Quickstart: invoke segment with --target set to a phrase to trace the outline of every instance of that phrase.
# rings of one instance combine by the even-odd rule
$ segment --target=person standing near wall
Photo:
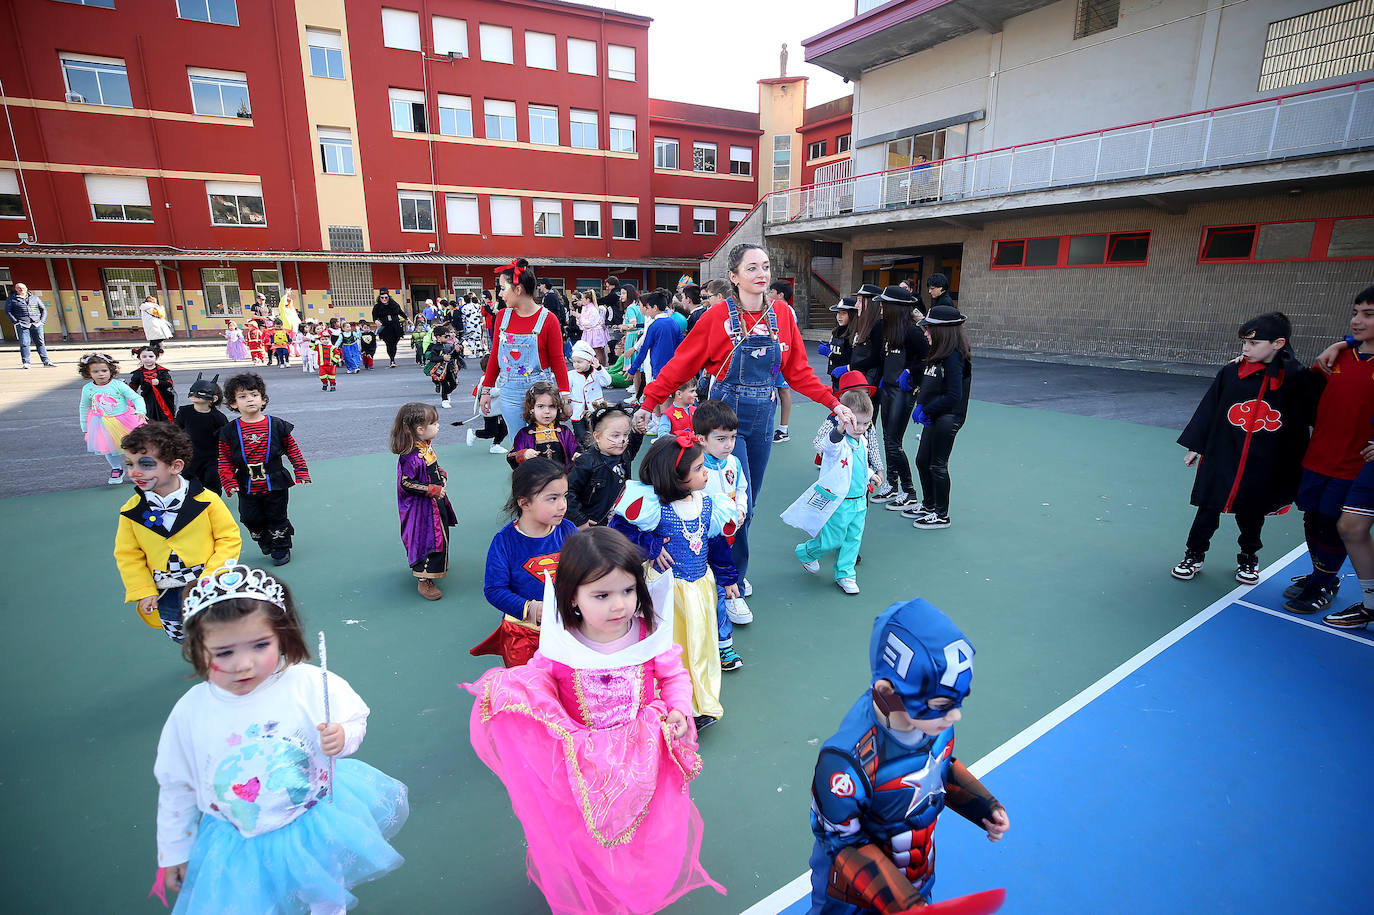
[[[160,358],[163,352],[163,343],[173,337],[173,330],[157,300],[156,296],[150,293],[146,297],[139,309],[144,334],[148,344]]]
[[[19,343],[23,370],[29,368],[31,347],[35,347],[44,366],[52,367],[56,364],[50,360],[45,347],[44,334],[44,326],[47,316],[47,309],[39,296],[30,292],[24,283],[16,283],[6,303],[6,314],[14,324]]]
[[[372,312],[372,320],[379,324],[378,335],[386,347],[389,359],[389,368],[396,368],[395,356],[398,344],[404,331],[405,315],[399,304],[391,299],[388,288],[384,287],[380,291]]]

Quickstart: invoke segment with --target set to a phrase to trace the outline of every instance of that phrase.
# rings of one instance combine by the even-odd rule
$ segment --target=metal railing
[[[821,181],[811,185],[767,194],[766,225],[1012,194],[1030,191],[1241,165],[1348,150],[1374,143],[1374,80],[1365,80],[1305,92],[954,157],[926,164]]]

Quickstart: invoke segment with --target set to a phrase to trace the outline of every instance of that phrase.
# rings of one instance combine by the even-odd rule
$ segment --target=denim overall
[[[767,310],[768,333],[745,336],[743,321],[738,305],[732,297],[727,299],[729,317],[728,330],[732,340],[733,349],[722,374],[717,374],[711,383],[710,396],[724,402],[734,410],[739,419],[739,428],[733,453],[740,460],[750,491],[750,513],[735,535],[732,554],[741,579],[747,574],[749,558],[748,531],[758,506],[758,499],[771,450],[776,406],[776,383],[781,371],[781,347],[778,340],[777,319],[771,308]]]
[[[549,313],[547,309],[540,308],[533,332],[524,334],[508,333],[507,328],[513,308],[505,308],[495,336],[494,346],[500,370],[496,382],[499,389],[499,409],[512,435],[526,425],[523,415],[524,403],[527,390],[534,382],[543,380],[552,381],[554,377],[549,369],[539,364],[538,341],[543,324]]]

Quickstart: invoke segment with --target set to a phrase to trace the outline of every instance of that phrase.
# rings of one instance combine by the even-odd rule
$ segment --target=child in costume
[[[348,374],[358,373],[362,367],[361,349],[357,332],[351,322],[345,322],[341,330],[340,347],[344,367]]]
[[[615,341],[613,348],[616,358],[614,362],[607,371],[611,379],[610,386],[614,389],[621,389],[628,388],[633,381],[628,373],[628,368],[624,338],[620,338]]]
[[[423,319],[417,319],[411,334],[412,347],[414,351],[416,364],[421,366],[424,362],[426,353],[425,339],[429,333],[429,327]]]
[[[286,587],[263,571],[233,563],[202,577],[186,596],[184,654],[202,680],[177,702],[162,730],[154,771],[159,785],[157,831],[159,873],[153,890],[165,899],[165,888],[180,892],[173,915],[245,915],[252,913],[341,913],[358,902],[349,889],[398,868],[404,861],[387,841],[400,830],[408,816],[407,786],[352,757],[365,737],[369,708],[342,677],[305,663],[310,657],[298,612]]]
[[[836,373],[836,369],[850,364],[850,344],[848,338],[848,326],[853,316],[857,311],[857,299],[853,297],[844,297],[836,305],[830,306],[830,311],[835,312],[836,324],[831,330],[829,340],[819,343],[817,348],[818,354],[827,358],[827,375],[832,378],[832,390],[839,394],[838,379],[843,372]]]
[[[577,316],[577,323],[582,332],[582,342],[586,342],[597,355],[599,361],[605,363],[606,348],[608,337],[604,310],[597,301],[594,292],[584,290],[581,306]]]
[[[707,484],[703,449],[690,432],[677,437],[663,437],[653,444],[640,465],[640,482],[630,481],[616,506],[610,526],[628,535],[660,574],[670,569],[674,577],[674,641],[684,648],[684,661],[692,678],[694,719],[699,731],[724,716],[720,700],[720,657],[716,642],[716,585],[708,559],[707,541],[739,520],[732,502],[702,494]]]
[[[232,376],[225,385],[225,399],[230,408],[241,416],[221,428],[219,448],[219,474],[225,497],[238,493],[240,519],[264,554],[272,557],[274,565],[284,565],[290,561],[294,529],[288,517],[289,489],[294,484],[304,485],[311,482],[307,464],[292,433],[293,424],[264,412],[269,401],[264,380],[254,372]],[[282,461],[283,455],[291,462],[294,478],[286,470]]]
[[[173,641],[182,642],[183,590],[206,569],[215,569],[228,562],[237,562],[242,545],[239,526],[219,496],[183,473],[193,455],[192,441],[182,429],[168,423],[154,422],[130,431],[123,440],[124,457],[137,492],[121,507],[113,552],[125,589],[125,601],[135,603],[140,618],[150,626],[162,628]]]
[[[282,320],[278,318],[274,323],[271,338],[273,354],[276,360],[276,365],[280,367],[287,365],[289,360],[289,350],[291,342],[291,332],[287,330]]]
[[[343,361],[339,348],[334,342],[328,326],[322,326],[314,345],[314,358],[318,366],[318,376],[321,382],[323,391],[335,391],[337,386],[337,367]]]
[[[966,420],[972,377],[971,350],[962,326],[966,319],[954,305],[933,305],[928,314],[917,323],[924,330],[931,345],[919,385],[911,422],[924,426],[914,463],[921,483],[922,495],[920,504],[903,509],[902,516],[912,519],[914,528],[926,530],[949,528],[950,477],[948,463],[956,437]]]
[[[670,405],[664,409],[661,419],[665,421],[661,432],[675,436],[681,432],[693,433],[693,415],[696,409],[697,395],[697,379],[693,377],[683,382],[674,393]]]
[[[653,586],[647,585],[637,549],[621,535],[602,527],[570,536],[564,547],[556,583],[544,584],[546,612],[537,654],[523,667],[489,670],[477,683],[462,685],[477,698],[470,720],[472,747],[504,784],[529,842],[527,870],[556,915],[633,915],[655,912],[702,885],[724,892],[702,868],[699,859],[703,825],[686,787],[702,768],[690,722],[691,685],[672,639],[672,577],[664,576]]]
[[[307,365],[308,361],[307,356],[307,342],[305,324],[301,323],[291,333],[290,355],[300,360],[303,366]],[[308,368],[302,370],[308,372]]]
[[[1219,372],[1177,441],[1188,450],[1183,463],[1198,466],[1190,501],[1198,509],[1187,539],[1185,556],[1171,572],[1176,579],[1190,580],[1201,570],[1206,553],[1223,513],[1234,514],[1239,531],[1236,582],[1252,585],[1259,581],[1258,558],[1265,515],[1285,511],[1297,494],[1302,460],[1324,378],[1301,365],[1287,348],[1292,326],[1285,314],[1274,312],[1255,317],[1240,327],[1243,362],[1226,364]]]
[[[507,459],[513,468],[524,461],[537,457],[545,457],[561,464],[565,470],[570,469],[578,453],[577,439],[566,423],[567,413],[554,382],[538,381],[529,385],[524,400],[523,415],[526,425],[517,432]]]
[[[450,397],[457,385],[457,373],[462,363],[454,330],[449,325],[442,324],[434,326],[434,341],[428,345],[424,366],[424,370],[434,384],[435,390],[440,397],[442,407],[447,408],[452,406]]]
[[[317,345],[319,340],[316,323],[312,321],[302,323],[301,332],[302,337],[301,360],[303,373],[309,374],[313,373],[318,374],[319,366],[319,361]]]
[[[251,363],[255,365],[260,364],[267,364],[267,349],[264,337],[264,330],[257,319],[250,319],[245,322],[245,335]]]
[[[412,402],[403,405],[396,414],[390,436],[391,451],[398,455],[397,498],[401,527],[401,538],[411,570],[418,581],[418,591],[426,600],[438,600],[442,595],[435,581],[446,576],[449,562],[449,529],[458,523],[446,492],[447,475],[439,465],[432,443],[439,430],[438,411],[430,404]]]
[[[248,349],[244,341],[244,333],[234,321],[226,319],[225,323],[226,327],[224,334],[226,341],[226,355],[232,361],[239,361],[249,357]]]
[[[87,353],[78,362],[78,374],[88,380],[82,390],[78,418],[89,452],[102,454],[111,468],[107,483],[113,485],[124,481],[124,464],[121,442],[127,432],[147,422],[145,401],[133,388],[117,378],[118,363],[106,353]]]
[[[173,380],[169,371],[158,364],[158,355],[151,345],[137,348],[136,353],[141,366],[130,375],[128,383],[143,399],[147,407],[147,417],[149,421],[173,422],[176,414],[176,395]]]
[[[504,510],[514,519],[493,536],[487,555],[483,590],[487,601],[504,615],[501,627],[486,641],[472,650],[472,654],[501,654],[508,667],[525,663],[534,652],[538,626],[543,614],[543,577],[545,572],[556,573],[559,553],[564,542],[577,531],[577,526],[565,518],[567,503],[567,477],[563,466],[545,458],[535,458],[520,464],[512,474],[512,491]]]
[[[866,519],[868,493],[871,485],[882,479],[880,471],[869,459],[869,434],[853,436],[835,427],[820,443],[821,466],[819,480],[781,514],[785,522],[810,534],[811,540],[796,546],[794,554],[808,573],[817,574],[820,569],[819,558],[832,551],[838,551],[834,569],[835,583],[844,593],[857,596],[856,566]],[[859,429],[871,430],[874,406],[866,390],[855,388],[840,394],[840,402],[854,413]]]
[[[206,381],[199,372],[188,390],[188,403],[177,410],[176,425],[186,432],[192,444],[192,453],[184,473],[217,495],[222,491],[218,473],[219,433],[228,420],[218,407],[224,400],[217,382],[218,374]]]
[[[504,418],[499,411],[493,411],[483,417],[476,399],[479,392],[480,382],[473,389],[474,403],[474,416],[466,420],[453,422],[452,425],[459,426],[475,421],[479,417],[483,418],[482,428],[469,427],[466,432],[465,440],[468,447],[472,447],[478,438],[490,440],[489,454],[505,454],[509,452],[501,443],[509,433]],[[484,373],[490,358],[489,353],[481,357],[481,366]],[[493,389],[493,396],[497,396],[499,389]]]
[[[938,816],[946,806],[985,830],[990,841],[998,842],[1010,827],[1005,809],[953,754],[953,726],[961,717],[960,705],[970,694],[974,648],[946,615],[921,598],[892,605],[876,618],[870,642],[871,685],[848,712],[836,733],[823,744],[813,776],[811,826],[816,840],[811,857],[811,915],[914,915],[934,897],[934,830]]]
[[[466,356],[477,358],[485,356],[488,351],[484,335],[485,325],[480,304],[470,297],[462,306],[460,310],[463,349]]]
[[[571,413],[570,417],[576,440],[580,443],[586,440],[586,420],[593,409],[606,404],[603,388],[610,385],[610,377],[598,361],[593,347],[583,339],[572,347],[572,370],[569,374]]]
[[[376,331],[371,322],[363,321],[359,323],[359,343],[362,362],[365,370],[373,370],[378,341]]]
[[[842,394],[849,390],[874,391],[875,387],[869,384],[863,372],[856,370],[850,370],[840,375],[836,381],[836,395]],[[830,435],[840,426],[832,412],[820,425],[812,443],[813,447],[815,465],[819,468],[822,463],[823,443],[828,441]],[[877,469],[881,477],[885,480],[884,449],[879,436],[867,435],[869,466]]]
[[[587,420],[590,430],[588,447],[578,455],[568,476],[567,518],[580,528],[608,524],[615,505],[631,475],[631,466],[642,445],[644,436],[632,429],[631,416],[624,408],[617,406],[602,406],[591,411]]]
[[[740,669],[744,663],[733,645],[733,625],[747,625],[753,621],[753,614],[742,594],[738,571],[731,554],[734,529],[747,518],[749,510],[749,490],[740,459],[733,454],[738,428],[738,417],[728,405],[718,400],[709,400],[694,411],[692,432],[705,451],[705,466],[708,480],[705,493],[713,498],[732,503],[738,520],[724,532],[711,539],[708,545],[711,564],[716,577],[716,610],[717,642],[723,671]]]

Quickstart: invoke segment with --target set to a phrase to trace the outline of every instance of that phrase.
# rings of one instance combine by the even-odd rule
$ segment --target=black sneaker
[[[1292,584],[1284,590],[1283,595],[1286,599],[1296,597],[1304,591],[1311,573],[1308,574],[1291,578]]]
[[[1345,629],[1365,629],[1370,623],[1374,623],[1374,612],[1367,608],[1362,603],[1358,602],[1339,612],[1330,614],[1324,617],[1323,622],[1336,628]]]
[[[938,514],[931,512],[913,521],[913,526],[918,529],[927,530],[944,529],[950,527],[951,523],[949,516],[946,514]]]
[[[1308,582],[1299,594],[1284,603],[1284,609],[1292,613],[1300,615],[1310,615],[1330,606],[1339,587],[1339,580],[1323,585],[1314,585]]]
[[[1203,556],[1185,552],[1185,556],[1171,571],[1171,575],[1178,580],[1191,580],[1203,568],[1204,560]]]
[[[698,734],[702,731],[716,723],[718,719],[705,715],[694,716],[694,721]]]
[[[1235,574],[1235,580],[1239,583],[1245,585],[1253,585],[1259,582],[1258,557],[1252,554],[1238,554],[1237,559],[1238,564]]]
[[[781,443],[789,441],[790,437],[789,433],[780,429],[776,429],[773,438],[773,443]]]
[[[920,505],[920,499],[916,496],[905,492],[901,492],[898,497],[890,501],[884,506],[886,510],[902,512],[909,508],[915,507]]]
[[[731,671],[740,669],[744,666],[742,659],[738,654],[733,647],[719,648],[722,671]]]
[[[291,553],[288,548],[287,550],[274,551],[271,553],[273,566],[281,566],[290,562],[291,557]]]

